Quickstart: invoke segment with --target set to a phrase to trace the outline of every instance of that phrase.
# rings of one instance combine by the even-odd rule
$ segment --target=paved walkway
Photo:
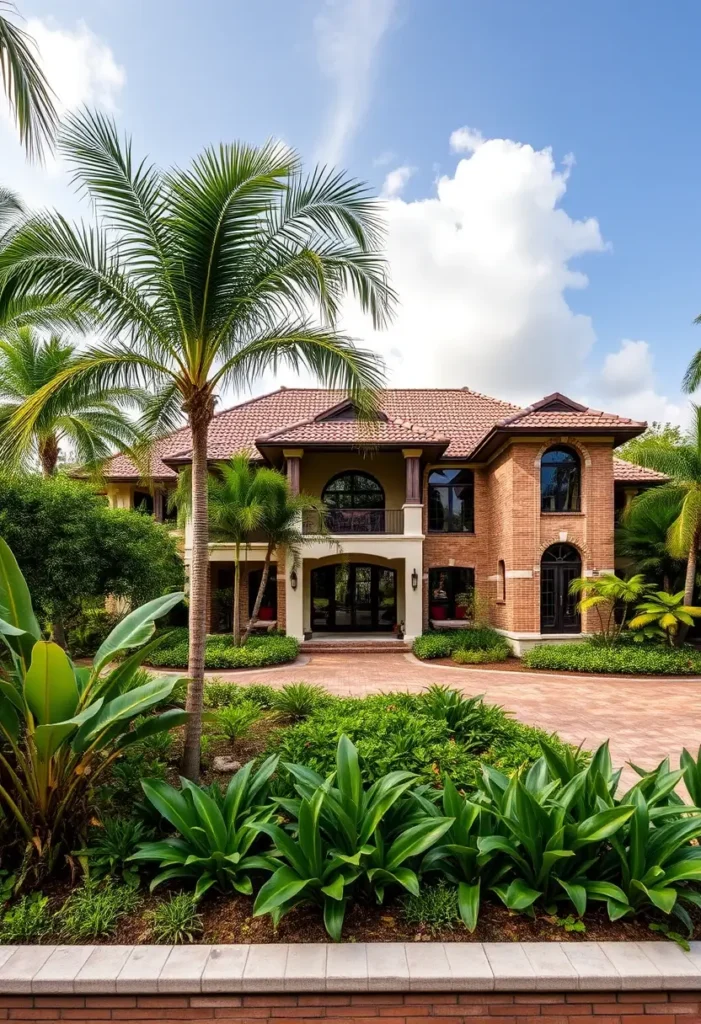
[[[446,683],[470,694],[484,693],[487,699],[513,712],[519,720],[556,732],[564,739],[591,749],[609,737],[615,766],[630,761],[651,768],[668,754],[675,768],[683,745],[695,753],[701,742],[701,677],[671,681],[660,679],[558,675],[463,668],[420,662],[410,654],[322,654],[277,669],[210,673],[236,683],[264,682],[274,686],[301,681],[319,684],[338,695],[361,695],[380,691],[403,690],[418,691],[432,683]],[[626,779],[636,778],[627,770]]]

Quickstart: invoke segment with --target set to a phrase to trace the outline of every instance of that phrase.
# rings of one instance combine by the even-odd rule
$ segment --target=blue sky
[[[671,9],[654,0],[557,4],[548,0],[269,0],[265,4],[230,0],[19,0],[66,106],[98,102],[111,109],[138,147],[163,163],[186,162],[203,144],[236,138],[258,141],[276,134],[300,150],[307,161],[332,158],[388,196],[389,254],[403,309],[389,335],[375,337],[353,308],[347,312],[348,328],[386,357],[391,381],[400,384],[463,384],[525,402],[557,388],[602,407],[643,418],[685,418],[678,382],[701,336],[692,319],[701,311],[699,162],[697,44],[701,27],[701,7],[693,0],[678,0]],[[49,202],[76,211],[62,168],[28,169],[4,124],[0,144],[7,155],[4,178],[35,203]]]

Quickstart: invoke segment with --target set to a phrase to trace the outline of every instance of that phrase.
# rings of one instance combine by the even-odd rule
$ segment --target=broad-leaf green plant
[[[182,789],[178,790],[160,780],[143,780],[142,787],[148,801],[178,832],[177,836],[144,844],[130,859],[137,862],[157,861],[162,870],[151,882],[151,891],[164,882],[176,879],[194,883],[197,900],[213,886],[224,892],[235,890],[250,896],[253,890],[250,873],[255,870],[274,871],[280,863],[269,856],[250,852],[258,837],[258,830],[273,817],[273,807],[268,798],[268,783],[277,766],[277,757],[271,756],[254,772],[254,762],[249,762],[232,777],[224,794],[216,786],[206,790],[186,779],[181,779]]]
[[[126,748],[154,734],[184,723],[188,715],[177,709],[151,715],[134,727],[134,720],[166,701],[176,682],[174,677],[156,678],[129,691],[128,683],[150,648],[146,643],[155,631],[155,621],[181,601],[184,595],[177,593],[158,598],[131,612],[116,626],[98,649],[91,666],[76,668],[59,645],[42,640],[27,585],[7,544],[0,538],[0,640],[4,643],[7,678],[0,679],[0,734],[5,744],[0,754],[0,803],[28,842],[28,849],[37,852],[51,868],[67,834],[81,828],[89,792]],[[131,648],[139,648],[111,669],[114,659]]]
[[[685,604],[685,591],[669,594],[661,590],[649,595],[646,600],[637,605],[635,617],[630,621],[630,627],[636,634],[636,639],[642,640],[652,638],[664,639],[671,647],[677,642],[678,637],[693,625],[694,619],[701,617],[701,607]]]

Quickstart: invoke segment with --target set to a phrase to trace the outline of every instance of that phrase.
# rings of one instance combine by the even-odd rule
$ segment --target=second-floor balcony
[[[324,513],[312,511],[306,513],[303,518],[303,533],[309,535],[317,535],[323,532],[334,534],[385,534],[400,535],[404,533],[404,510],[400,508],[364,509],[329,509]]]

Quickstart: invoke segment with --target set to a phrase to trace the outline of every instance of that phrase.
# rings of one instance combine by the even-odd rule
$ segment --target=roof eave
[[[506,440],[516,438],[520,435],[527,436],[560,437],[564,435],[573,437],[584,436],[611,436],[615,447],[642,434],[648,425],[643,422],[631,424],[555,427],[551,425],[522,427],[515,429],[502,425],[495,425],[471,452],[470,459],[478,461],[484,461],[491,457]]]

